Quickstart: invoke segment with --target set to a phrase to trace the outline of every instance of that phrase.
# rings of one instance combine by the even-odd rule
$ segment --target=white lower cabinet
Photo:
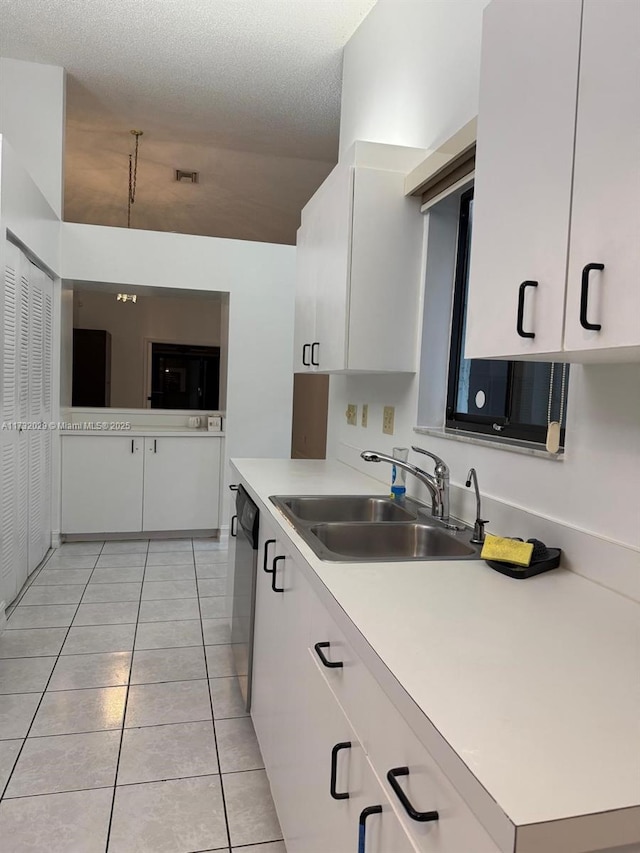
[[[259,552],[254,643],[252,716],[286,843],[288,853],[442,853],[497,853],[498,848],[348,643],[307,580],[305,566],[294,556],[288,543],[262,515]],[[387,773],[395,771],[395,788]]]
[[[62,509],[61,532],[69,534],[107,532],[113,533],[142,531],[143,473],[143,438],[83,436],[64,436],[62,440]]]
[[[218,527],[220,452],[220,441],[215,439],[180,437],[146,437],[144,441],[145,456],[144,465],[144,494],[142,524],[143,531],[156,531],[172,529],[213,529]]]
[[[305,821],[297,844],[289,842],[288,853],[387,853],[415,853],[416,848],[403,828],[368,759],[362,744],[314,660],[315,650],[308,649],[307,673],[303,683],[307,707],[306,724],[300,727],[305,731],[306,749],[302,754],[300,765],[299,799],[303,801]]]
[[[220,439],[159,436],[137,437],[76,434],[62,436],[62,507],[61,530],[62,534],[103,533],[130,533],[148,531],[218,529],[219,525]]]

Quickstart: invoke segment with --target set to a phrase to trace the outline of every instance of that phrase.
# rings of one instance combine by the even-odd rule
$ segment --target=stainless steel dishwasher
[[[235,558],[233,566],[233,585],[231,619],[231,641],[234,664],[247,712],[251,708],[251,682],[256,586],[256,578],[259,530],[259,514],[257,506],[251,499],[243,486],[237,487],[235,526],[232,520],[231,534],[236,537]]]

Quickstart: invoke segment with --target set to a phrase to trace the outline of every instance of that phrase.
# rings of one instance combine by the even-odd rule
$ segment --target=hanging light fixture
[[[137,170],[138,160],[139,140],[144,131],[132,129],[130,133],[135,136],[135,146],[134,153],[129,155],[129,179],[128,202],[128,206],[127,227],[131,227],[131,208],[135,201],[137,182]]]

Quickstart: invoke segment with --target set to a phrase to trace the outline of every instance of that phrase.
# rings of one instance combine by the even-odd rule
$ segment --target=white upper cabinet
[[[640,209],[638,202],[640,188],[640,6],[628,0],[584,0],[574,173],[574,187],[567,294],[565,349],[572,351],[601,351],[604,357],[616,355],[616,349],[635,348],[627,354],[637,360],[640,341]],[[580,320],[583,301],[583,319],[601,329],[585,329]],[[602,264],[605,269],[587,268],[590,264]]]
[[[465,357],[512,358],[560,350],[562,345],[566,260],[570,217],[572,164],[579,49],[581,1],[576,0],[548,3],[513,2],[509,0],[494,0],[484,13],[470,276]],[[536,337],[522,337],[518,332],[518,301],[523,300],[521,331]]]
[[[580,361],[601,360],[620,361],[640,359],[640,310],[637,283],[640,266],[640,214],[634,201],[638,188],[640,61],[636,47],[640,34],[638,5],[621,0],[570,0],[534,3],[493,0],[484,15],[474,209],[465,357]],[[584,328],[583,324],[601,325],[601,329]]]
[[[356,143],[344,159],[333,170],[303,210],[297,245],[295,369],[323,372],[411,372],[415,370],[417,317],[423,226],[417,199],[404,197],[404,176],[425,154],[421,151],[368,143]]]

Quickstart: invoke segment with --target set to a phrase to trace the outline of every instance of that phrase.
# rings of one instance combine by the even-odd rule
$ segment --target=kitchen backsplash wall
[[[451,467],[452,483],[462,489],[469,466],[477,467],[481,491],[495,501],[496,516],[507,524],[509,506],[537,515],[540,528],[547,518],[596,536],[592,559],[601,577],[608,557],[618,559],[635,574],[630,583],[612,584],[620,588],[640,583],[640,503],[637,492],[640,481],[640,365],[572,365],[569,389],[566,454],[561,462],[416,433],[419,382],[429,382],[429,376],[331,376],[328,455],[341,458],[373,476],[388,482],[389,467],[361,462],[358,451],[369,448],[390,452],[393,446],[421,445],[441,455]],[[481,21],[485,0],[450,0],[446,3],[417,0],[380,0],[345,48],[341,126],[341,151],[355,139],[433,148],[477,114]],[[344,414],[348,403],[358,404],[359,424],[362,404],[368,404],[368,428],[347,425]],[[382,406],[395,406],[395,435],[382,435]],[[473,513],[472,503],[454,486],[454,498],[461,512]],[[509,535],[510,529],[494,531]]]
[[[443,457],[451,469],[452,512],[473,522],[475,506],[470,490],[464,488],[467,470],[476,467],[481,491],[487,499],[483,515],[492,520],[489,530],[500,535],[545,536],[550,545],[548,521],[569,526],[575,531],[592,534],[592,550],[580,548],[585,566],[574,566],[585,574],[634,596],[640,592],[640,536],[638,486],[640,482],[640,365],[572,365],[568,399],[566,452],[561,460],[546,459],[415,432],[419,376],[331,376],[328,457],[337,458],[382,481],[389,482],[390,465],[366,463],[358,457],[362,449],[374,449],[390,453],[394,446],[422,446]],[[360,417],[362,404],[368,404],[368,428],[347,425],[344,414],[348,403],[357,404]],[[395,406],[395,428],[393,437],[382,434],[382,410],[385,405]],[[421,492],[408,476],[407,489],[428,501],[426,490]],[[429,470],[429,461],[410,452],[410,461]],[[532,514],[530,521],[519,511]],[[619,571],[625,576],[616,580]]]

